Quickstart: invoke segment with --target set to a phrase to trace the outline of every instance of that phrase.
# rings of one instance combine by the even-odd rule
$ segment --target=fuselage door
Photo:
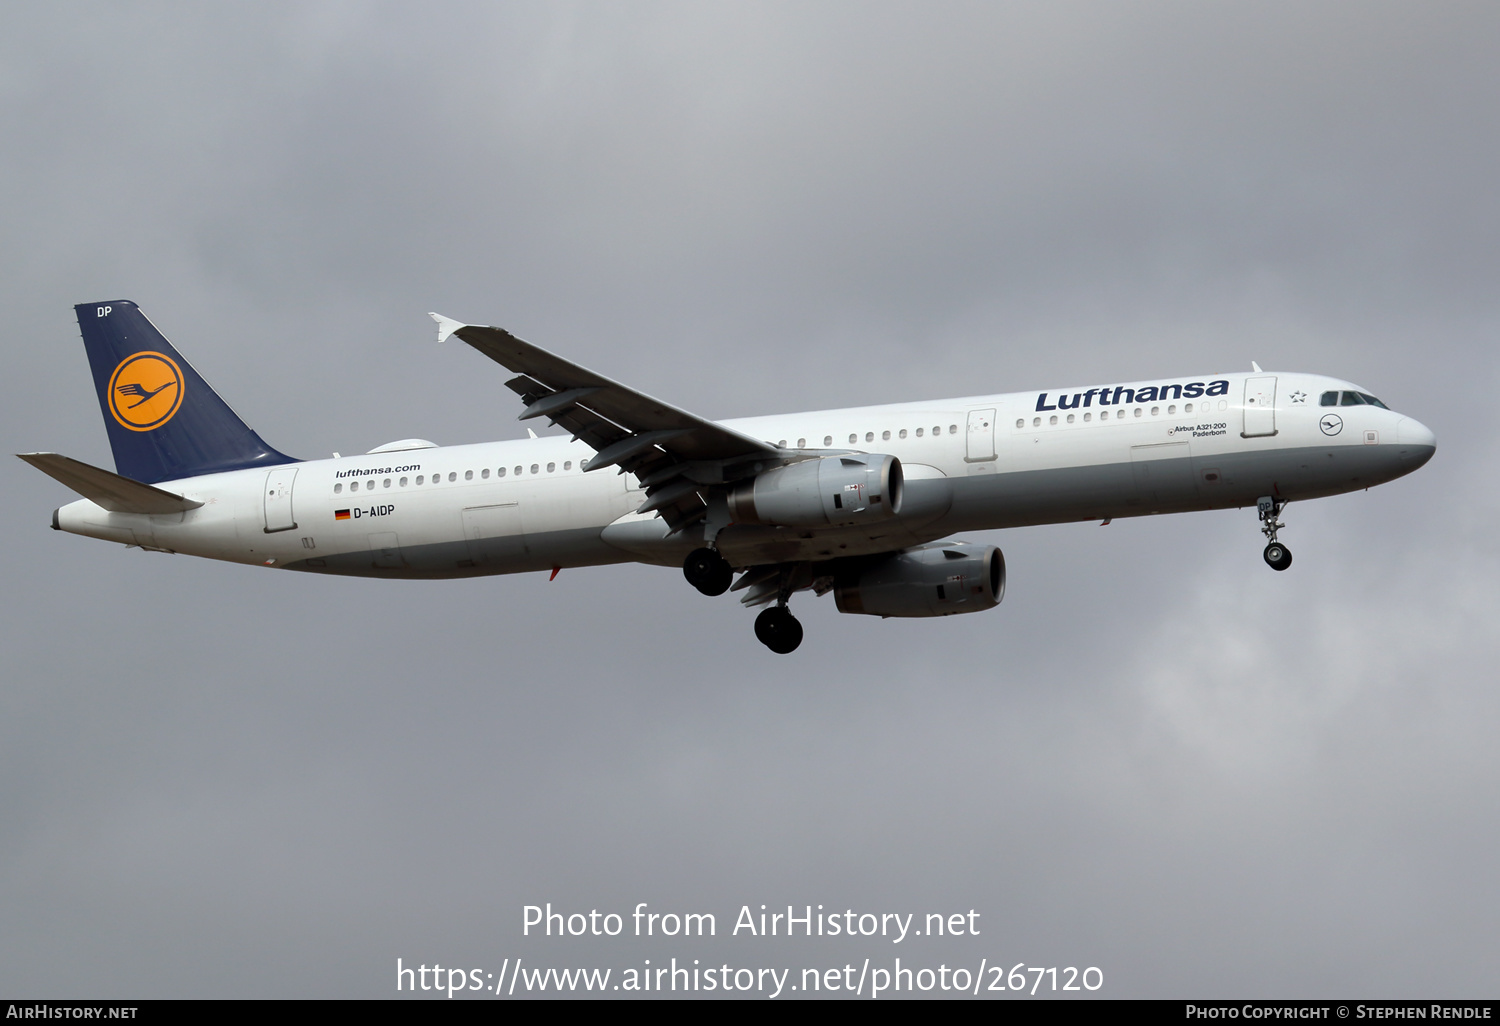
[[[393,532],[381,532],[368,534],[368,540],[372,555],[372,567],[384,569],[401,569],[404,564],[397,533]]]
[[[1277,434],[1275,423],[1275,405],[1276,377],[1272,376],[1246,378],[1243,411],[1243,437],[1271,436]]]
[[[264,507],[265,533],[270,533],[293,529],[297,527],[293,514],[293,483],[298,471],[296,467],[271,469],[267,474],[264,490]]]
[[[967,445],[965,461],[972,463],[996,459],[995,436],[996,409],[983,409],[970,411],[968,415],[967,428]]]
[[[1153,512],[1158,508],[1191,503],[1196,496],[1196,482],[1193,474],[1190,446],[1187,441],[1132,446],[1130,451],[1137,496]]]
[[[474,565],[492,568],[515,568],[526,553],[525,538],[519,504],[515,501],[486,506],[465,508],[461,513],[470,558]]]

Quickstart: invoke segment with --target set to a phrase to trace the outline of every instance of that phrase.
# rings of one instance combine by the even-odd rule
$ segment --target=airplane
[[[114,456],[115,473],[52,452],[17,455],[83,497],[53,511],[53,529],[141,548],[312,573],[399,579],[459,578],[630,562],[680,567],[689,583],[707,596],[736,591],[757,614],[754,633],[773,653],[791,653],[804,636],[788,602],[796,592],[832,593],[840,613],[926,618],[983,611],[1001,603],[1006,585],[1005,559],[997,546],[952,539],[961,532],[1244,507],[1257,509],[1267,565],[1284,572],[1293,557],[1278,535],[1285,504],[1367,488],[1416,471],[1436,452],[1433,432],[1349,381],[1303,373],[1224,373],[716,421],[706,420],[534,346],[501,328],[466,324],[434,313],[440,343],[455,336],[515,375],[504,383],[523,402],[520,421],[545,420],[568,434],[442,447],[417,437],[394,441],[359,455],[300,461],[271,447],[235,414],[131,301],[80,304],[75,309]]]

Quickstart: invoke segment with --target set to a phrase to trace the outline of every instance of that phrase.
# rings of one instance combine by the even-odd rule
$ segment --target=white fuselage
[[[727,427],[788,449],[894,454],[903,464],[908,489],[900,515],[877,525],[819,530],[734,524],[720,533],[716,545],[735,566],[835,558],[891,551],[963,531],[1252,505],[1263,495],[1294,501],[1364,488],[1412,472],[1433,454],[1433,435],[1417,421],[1377,406],[1321,407],[1319,394],[1356,387],[1340,380],[1301,374],[1224,374],[1193,380],[1201,392],[1115,404],[1110,388],[1052,390],[752,418],[726,422]],[[645,496],[632,476],[580,469],[593,451],[568,437],[550,436],[466,445],[406,449],[160,482],[159,487],[204,503],[197,509],[170,515],[112,513],[85,499],[58,509],[53,524],[61,530],[149,548],[282,568],[376,577],[457,577],[633,561],[675,565],[702,540],[700,527],[672,537],[656,515],[634,513]],[[1219,395],[1203,395],[1202,381],[1221,383]]]

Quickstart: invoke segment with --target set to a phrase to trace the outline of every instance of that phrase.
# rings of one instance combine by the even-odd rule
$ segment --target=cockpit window
[[[1360,393],[1349,391],[1343,391],[1340,405],[1346,407],[1364,405],[1364,399]]]
[[[1337,406],[1339,401],[1339,393],[1336,391],[1325,391],[1320,398],[1320,405],[1326,407]]]
[[[1365,393],[1358,393],[1367,404],[1375,406],[1384,409],[1390,409],[1386,405],[1377,398]]]

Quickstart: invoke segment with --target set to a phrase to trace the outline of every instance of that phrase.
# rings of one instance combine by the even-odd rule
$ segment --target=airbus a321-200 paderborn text
[[[996,546],[951,540],[959,532],[1242,507],[1258,509],[1267,565],[1285,571],[1292,554],[1278,538],[1284,504],[1371,487],[1415,471],[1435,453],[1434,433],[1349,381],[1302,373],[1228,373],[769,416],[714,423],[530,345],[501,328],[464,324],[436,314],[439,342],[454,335],[515,375],[505,383],[523,402],[521,421],[546,420],[569,434],[445,447],[417,438],[388,443],[359,456],[303,461],[272,449],[230,409],[132,302],[116,300],[75,307],[117,467],[114,473],[50,452],[20,456],[83,497],[53,512],[54,529],[130,545],[282,569],[377,578],[453,578],[634,562],[681,567],[689,583],[707,596],[736,590],[745,606],[760,607],[754,633],[773,652],[793,652],[804,634],[788,603],[797,592],[832,593],[840,613],[923,618],[982,611],[1000,604],[1007,574]]]

